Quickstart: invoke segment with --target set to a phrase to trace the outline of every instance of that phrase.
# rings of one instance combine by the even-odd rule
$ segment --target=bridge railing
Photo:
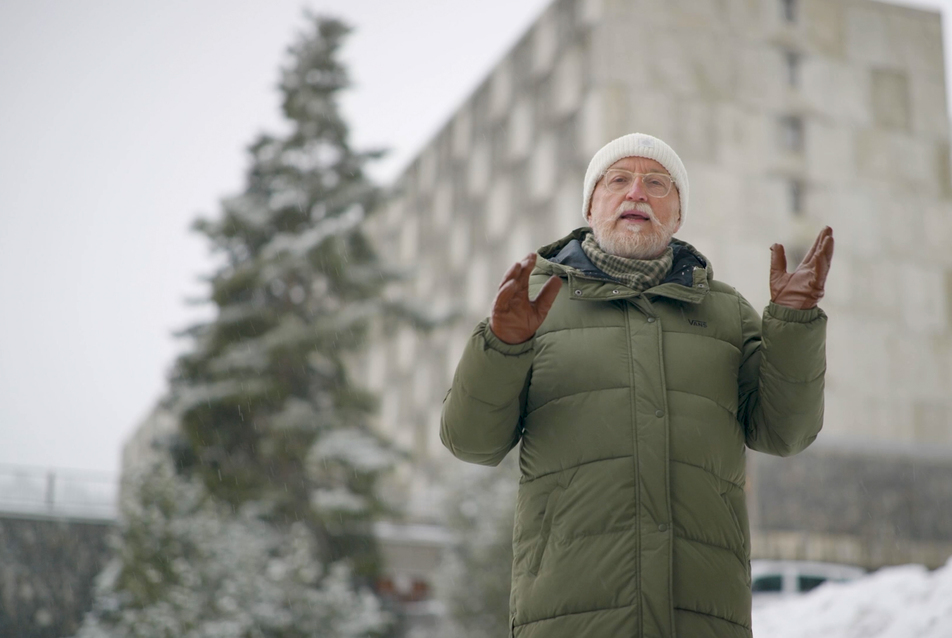
[[[76,518],[109,521],[115,520],[119,481],[117,475],[106,472],[0,464],[0,513],[8,515],[35,516],[63,518]]]

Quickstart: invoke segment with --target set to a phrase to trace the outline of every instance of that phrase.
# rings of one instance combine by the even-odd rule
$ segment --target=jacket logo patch
[[[690,319],[689,321],[690,325],[705,328],[707,327],[707,322],[705,321],[694,319]]]

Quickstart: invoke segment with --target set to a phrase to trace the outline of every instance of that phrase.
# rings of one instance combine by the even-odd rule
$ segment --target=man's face
[[[587,218],[599,246],[607,253],[631,259],[652,259],[663,253],[675,232],[680,228],[681,222],[679,193],[675,185],[665,197],[653,197],[647,194],[642,178],[635,179],[627,190],[614,192],[606,188],[604,175],[597,183],[593,193]],[[615,162],[608,170],[621,169],[634,173],[668,173],[661,164],[654,160],[640,157],[626,157]]]

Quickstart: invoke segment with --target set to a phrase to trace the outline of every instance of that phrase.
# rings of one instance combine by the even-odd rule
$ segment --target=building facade
[[[389,201],[377,216],[374,236],[382,251],[408,273],[389,293],[458,319],[429,333],[378,331],[361,370],[382,399],[379,427],[412,455],[399,481],[419,520],[435,519],[441,473],[456,464],[438,440],[440,407],[465,342],[475,324],[487,315],[498,280],[513,261],[583,224],[580,187],[590,157],[606,142],[627,132],[646,132],[668,141],[685,162],[691,181],[693,207],[680,236],[710,258],[716,277],[736,287],[757,308],[768,302],[769,245],[783,242],[794,266],[823,225],[833,226],[838,244],[823,307],[829,315],[826,421],[820,440],[801,458],[774,460],[751,452],[749,486],[755,557],[831,559],[874,566],[911,560],[937,565],[952,552],[952,520],[940,517],[904,526],[908,508],[876,506],[883,494],[856,482],[875,474],[875,485],[895,485],[918,464],[929,465],[930,481],[904,483],[926,503],[952,505],[952,415],[952,195],[941,20],[939,14],[864,0],[555,0],[397,179]],[[860,518],[876,513],[873,527],[892,530],[875,543],[862,523],[841,525],[835,505],[814,516],[797,516],[822,495],[825,503],[852,502]],[[800,490],[774,477],[802,478]]]

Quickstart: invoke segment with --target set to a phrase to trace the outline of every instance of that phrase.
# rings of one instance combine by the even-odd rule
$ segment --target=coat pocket
[[[560,497],[565,490],[561,485],[557,485],[548,496],[544,511],[541,529],[529,562],[529,572],[534,575],[537,575],[546,549],[557,504]]]
[[[750,581],[750,567],[747,543],[747,532],[744,525],[738,515],[737,510],[731,501],[731,496],[727,493],[721,493],[720,495],[730,516],[735,534],[735,539],[732,549],[740,562],[745,566],[747,573],[747,580]]]

